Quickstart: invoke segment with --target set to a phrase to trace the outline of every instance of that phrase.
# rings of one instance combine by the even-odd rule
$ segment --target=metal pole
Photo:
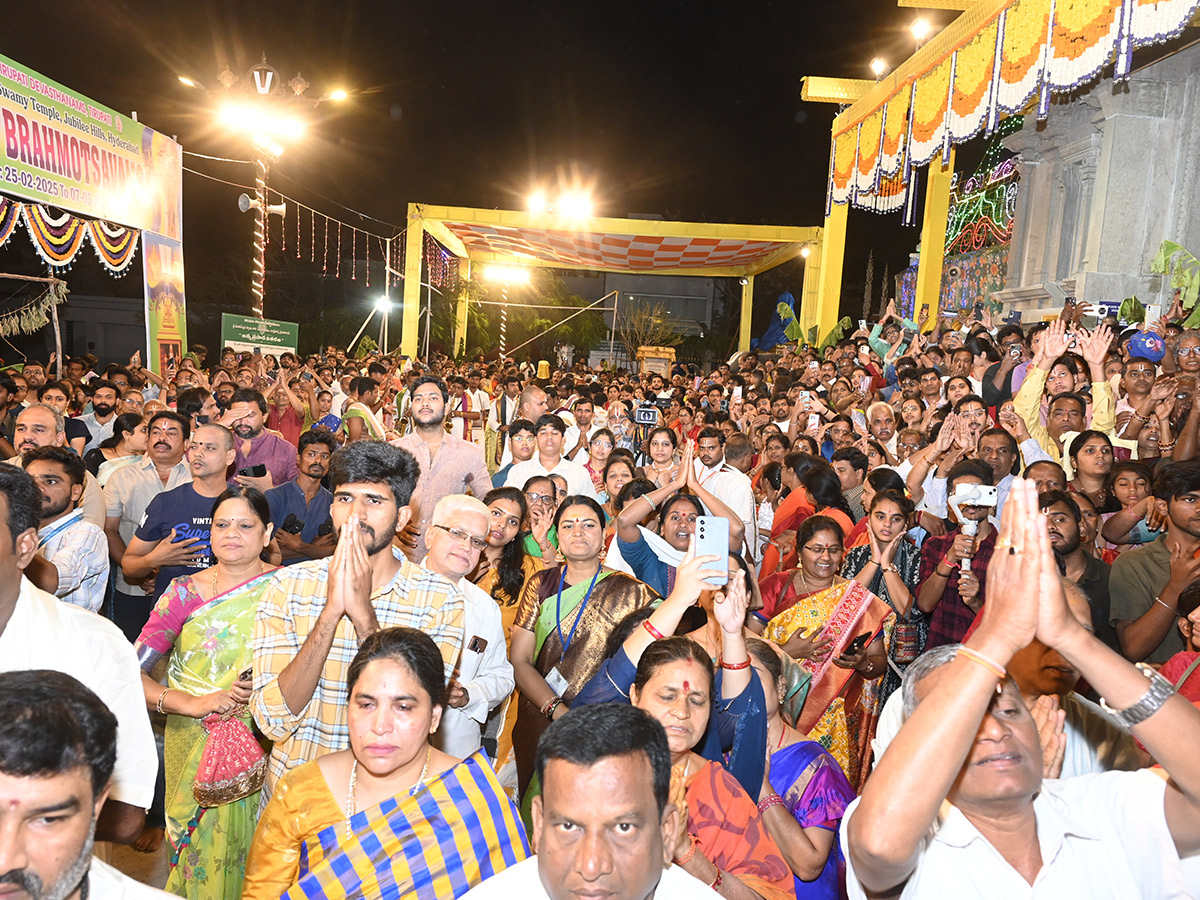
[[[376,309],[372,308],[359,330],[347,346],[347,354],[351,353],[354,346],[362,335],[373,317]]]
[[[266,189],[267,163],[262,152],[256,149],[254,158],[256,175],[255,186],[257,204],[255,210],[254,235],[254,254],[252,268],[253,315],[259,318],[264,318],[266,224],[267,210],[267,194]]]
[[[432,288],[431,284],[426,284],[427,289],[426,310],[426,327],[424,356],[426,366],[429,365],[430,356],[432,301]]]
[[[554,324],[528,340],[517,347],[513,348],[514,353],[518,350],[547,334],[551,331],[584,312],[591,310],[593,307],[607,300],[609,295],[605,296],[579,309],[571,315]]]
[[[613,356],[615,348],[615,335],[617,323],[617,309],[619,298],[619,291],[614,291],[613,304],[613,320],[610,335],[610,342],[609,365],[611,370],[613,366]]]
[[[507,355],[506,346],[506,336],[508,312],[508,295],[509,285],[505,281],[502,286],[502,292],[503,304],[501,310],[501,316],[499,330],[499,340],[500,358],[502,359]]]

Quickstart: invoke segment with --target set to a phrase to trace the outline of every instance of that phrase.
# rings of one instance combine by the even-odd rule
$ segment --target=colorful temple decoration
[[[1047,116],[1052,95],[1072,91],[1097,78],[1110,63],[1115,81],[1128,79],[1135,48],[1168,41],[1181,32],[1200,6],[1198,0],[981,0],[835,121],[831,152],[829,203],[846,204],[881,212],[912,206],[913,168],[948,159],[952,146],[983,133],[991,134],[1005,117],[1021,113],[1034,102],[1039,119]]]
[[[52,268],[62,269],[71,267],[86,238],[90,241],[99,260],[110,273],[118,277],[126,274],[136,254],[140,231],[97,220],[87,220],[59,210],[0,196],[0,247],[4,246],[15,231],[19,219],[24,221],[27,233],[42,259]]]

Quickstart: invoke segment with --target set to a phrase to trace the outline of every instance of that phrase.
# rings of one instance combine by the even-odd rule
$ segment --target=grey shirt
[[[1123,552],[1113,563],[1109,579],[1110,621],[1114,624],[1119,621],[1131,622],[1138,619],[1151,607],[1170,579],[1170,555],[1165,535],[1139,548]],[[1160,645],[1145,660],[1151,663],[1160,664],[1166,662],[1172,655],[1185,649],[1181,634],[1173,623]]]

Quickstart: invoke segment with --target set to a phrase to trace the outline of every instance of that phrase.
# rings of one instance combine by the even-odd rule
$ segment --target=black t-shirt
[[[84,438],[85,444],[91,441],[91,434],[86,424],[76,418],[70,417],[65,417],[65,432],[68,444],[76,438]]]
[[[212,514],[215,498],[201,496],[189,482],[153,498],[147,507],[142,523],[135,533],[136,537],[149,542],[167,540],[174,528],[176,532],[175,543],[193,537],[201,540],[195,547],[201,560],[196,566],[165,566],[160,569],[155,582],[155,600],[160,597],[172,579],[206,568],[214,564],[210,538]]]

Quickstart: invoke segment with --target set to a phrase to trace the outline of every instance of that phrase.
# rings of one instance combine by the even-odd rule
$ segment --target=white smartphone
[[[821,416],[817,413],[810,413],[808,417],[808,423],[807,427],[809,430],[818,429],[821,423]]]
[[[705,568],[722,570],[725,574],[708,578],[706,582],[714,587],[724,586],[728,581],[728,564],[730,525],[727,519],[711,516],[699,516],[696,520],[695,556],[719,556],[717,561],[707,564]]]

